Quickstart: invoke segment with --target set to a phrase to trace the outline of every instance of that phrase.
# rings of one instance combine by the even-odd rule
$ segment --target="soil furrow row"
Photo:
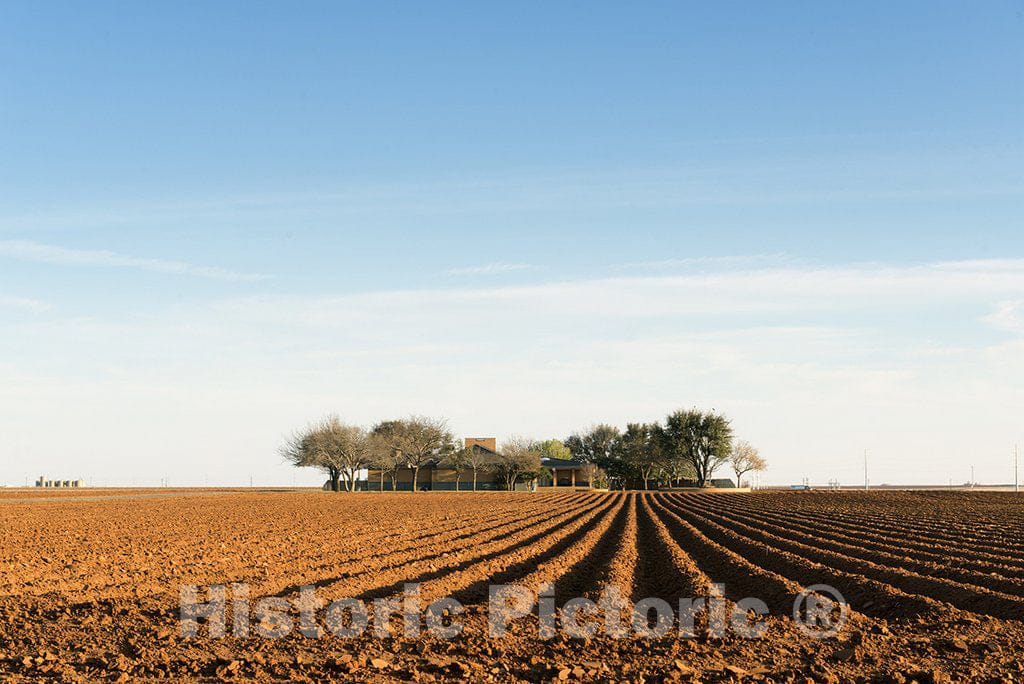
[[[771,533],[762,531],[745,524],[728,520],[714,514],[700,514],[683,506],[673,497],[676,505],[686,510],[685,516],[699,527],[702,525],[736,537],[742,543],[760,545],[765,556],[788,554],[836,571],[846,573],[879,583],[913,596],[925,597],[950,604],[965,610],[1007,619],[1020,619],[1024,614],[1024,599],[974,586],[943,579],[924,576],[897,568],[891,568],[867,561],[859,560],[834,552],[787,540]]]
[[[941,604],[933,599],[904,592],[883,582],[848,571],[840,567],[833,567],[749,538],[699,515],[676,500],[666,497],[664,506],[694,529],[748,564],[754,565],[762,572],[774,575],[797,587],[826,584],[839,589],[854,610],[870,615],[884,617],[907,616],[923,616],[941,609]],[[751,588],[754,596],[764,599],[758,592],[765,592],[755,583]],[[788,594],[789,604],[784,613],[791,609],[793,596],[801,590]]]
[[[898,552],[898,547],[867,543],[848,543],[842,536],[832,532],[810,529],[790,521],[781,521],[749,511],[715,504],[706,497],[693,499],[695,507],[706,512],[712,512],[724,519],[745,524],[788,540],[802,543],[847,556],[909,571],[918,574],[952,579],[961,583],[975,585],[1000,592],[1019,595],[1024,594],[1024,581],[1016,580],[995,574],[997,569],[992,569],[989,574],[959,567],[954,559],[942,564],[914,559]]]

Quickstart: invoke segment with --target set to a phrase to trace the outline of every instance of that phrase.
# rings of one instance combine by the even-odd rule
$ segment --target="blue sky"
[[[1022,441],[1024,322],[1024,20],[1020,3],[643,3],[522,3],[510,6],[307,3],[7,4],[0,8],[0,421],[0,480],[15,484],[36,473],[110,481],[291,482],[274,453],[283,433],[330,410],[359,422],[412,412],[448,415],[459,434],[562,436],[591,422],[654,419],[679,406],[714,406],[733,416],[737,433],[760,446],[772,465],[766,481],[857,479],[861,449],[869,448],[879,481],[964,481],[974,460],[981,478],[1006,482],[1011,444]]]

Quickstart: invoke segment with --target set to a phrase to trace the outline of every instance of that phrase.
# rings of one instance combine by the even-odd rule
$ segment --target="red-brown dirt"
[[[142,490],[10,491],[0,492],[0,680],[9,681],[259,680],[264,681],[703,681],[848,682],[1023,681],[1024,675],[1024,497],[1008,493],[924,492],[679,493],[597,492],[354,494],[279,490]],[[403,636],[399,620],[388,637],[331,635],[323,611],[317,617],[322,636],[238,637],[210,638],[207,624],[199,624],[199,637],[187,638],[179,632],[180,587],[200,586],[247,584],[251,606],[263,597],[297,600],[302,586],[312,586],[323,603],[351,597],[367,604],[401,595],[408,582],[418,583],[421,605],[449,596],[466,606],[459,637]],[[509,583],[536,591],[550,584],[559,621],[565,601],[578,596],[597,600],[606,587],[617,587],[624,606],[645,598],[662,598],[675,608],[680,599],[706,597],[715,585],[724,585],[723,606],[753,596],[769,606],[764,638],[750,640],[733,633],[713,634],[705,616],[698,619],[692,639],[675,632],[657,638],[596,636],[539,638],[537,615],[517,619],[503,638],[487,636],[488,586]],[[793,601],[802,588],[819,582],[836,587],[850,603],[850,620],[836,636],[818,640],[802,634],[791,616]]]

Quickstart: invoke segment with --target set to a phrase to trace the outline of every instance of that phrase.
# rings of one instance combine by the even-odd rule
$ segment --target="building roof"
[[[577,469],[582,467],[586,464],[581,461],[575,460],[559,459],[555,458],[541,457],[541,463],[544,467],[555,468]]]

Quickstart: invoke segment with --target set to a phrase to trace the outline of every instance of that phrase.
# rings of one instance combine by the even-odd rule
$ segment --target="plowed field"
[[[0,680],[192,680],[747,681],[1023,681],[1024,674],[1024,497],[1011,494],[935,492],[793,493],[507,493],[338,494],[304,491],[80,491],[43,496],[9,491],[0,496]],[[250,606],[269,596],[294,603],[309,586],[324,607],[340,598],[365,603],[374,625],[357,635],[331,633],[336,621],[322,610],[314,613],[315,638],[296,629],[278,639],[232,630],[241,609],[229,604],[227,637],[211,638],[208,623],[199,621],[199,637],[187,638],[180,632],[181,587],[198,586],[203,601],[210,586],[226,585],[229,599],[244,585]],[[579,597],[597,600],[614,586],[626,611],[640,599],[663,599],[675,610],[680,600],[724,593],[718,601],[730,616],[737,600],[760,598],[769,614],[747,617],[767,630],[757,640],[715,628],[714,619],[699,613],[693,631],[644,638],[654,621],[614,623],[621,634],[576,638],[564,629],[564,602]],[[400,617],[383,636],[374,632],[380,604],[405,592],[415,582],[422,607],[447,596],[466,608],[444,619],[463,628],[458,636],[403,635]],[[489,587],[502,584],[538,591],[550,585],[557,629],[552,638],[543,638],[537,612],[512,621],[504,638],[488,635]],[[794,602],[805,586],[830,584],[849,601],[849,619],[837,635],[812,639],[793,618]],[[264,616],[251,624],[270,629],[274,621]]]

